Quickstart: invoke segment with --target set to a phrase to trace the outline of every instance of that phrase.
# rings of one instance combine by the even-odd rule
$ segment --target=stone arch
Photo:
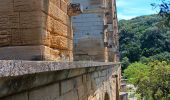
[[[105,93],[104,100],[110,100],[109,94],[107,93]]]

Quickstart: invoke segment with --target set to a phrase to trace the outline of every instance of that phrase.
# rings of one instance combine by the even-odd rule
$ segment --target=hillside
[[[128,64],[133,62],[146,60],[147,58],[150,59],[166,60],[170,61],[170,38],[170,27],[163,27],[161,23],[162,19],[163,20],[160,16],[156,15],[150,15],[148,16],[143,16],[134,18],[130,20],[120,20],[119,23],[120,41],[120,49],[122,62],[124,62],[124,67],[127,67]],[[166,58],[164,57],[166,54]]]

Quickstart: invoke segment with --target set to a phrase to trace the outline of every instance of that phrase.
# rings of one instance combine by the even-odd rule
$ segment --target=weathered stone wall
[[[72,55],[72,48],[73,50],[72,43],[72,37],[73,39],[70,18],[67,14],[67,9],[69,2],[69,0],[1,0],[0,7],[0,59],[27,60],[45,60],[68,61],[72,61],[73,56]]]
[[[115,0],[71,0],[71,2],[81,3],[79,4],[81,4],[83,8],[83,12],[82,14],[78,16],[72,17],[74,33],[74,60],[84,60],[99,61],[108,62],[108,61],[112,62],[116,61],[114,56],[117,54],[117,49],[118,51],[117,44],[114,42],[118,42],[118,39],[115,39],[117,34],[118,34],[117,24],[116,22],[117,20]]]
[[[87,62],[62,63],[52,62],[38,62],[8,61],[4,61],[0,63],[0,64],[5,66],[0,68],[0,72],[3,68],[4,71],[0,74],[0,100],[118,100],[118,94],[119,90],[118,83],[119,85],[120,64],[109,63]],[[23,66],[24,64],[24,67],[20,67]],[[16,70],[19,69],[21,70]]]

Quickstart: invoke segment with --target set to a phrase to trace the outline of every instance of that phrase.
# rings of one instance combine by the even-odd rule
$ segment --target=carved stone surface
[[[64,61],[72,61],[73,59],[73,55],[72,51],[73,47],[72,42],[73,44],[73,36],[71,22],[70,17],[67,13],[67,8],[69,1],[70,0],[3,0],[0,4],[0,56],[0,60],[41,60]],[[45,46],[41,48],[40,47],[40,46]],[[32,59],[32,58],[36,58],[37,59]],[[17,54],[14,52],[18,52]],[[30,49],[33,48],[33,50]],[[35,48],[36,45],[36,50]]]

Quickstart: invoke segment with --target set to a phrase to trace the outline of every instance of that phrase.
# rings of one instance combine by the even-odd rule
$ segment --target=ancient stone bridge
[[[0,100],[119,100],[119,95],[121,83],[121,65],[119,62],[119,49],[117,19],[116,4],[115,0],[1,0],[0,5]]]

